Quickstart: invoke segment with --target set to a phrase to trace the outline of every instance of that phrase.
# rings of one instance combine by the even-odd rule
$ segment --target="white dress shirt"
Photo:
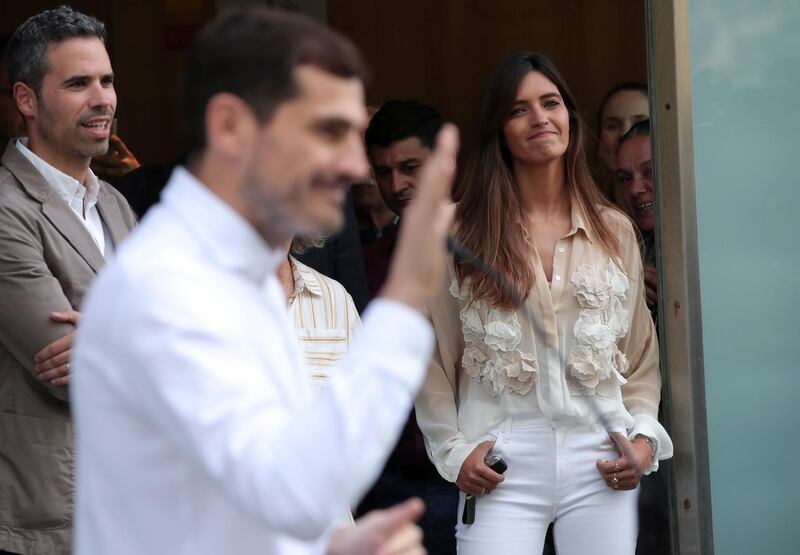
[[[102,220],[96,205],[100,189],[100,185],[97,178],[88,167],[85,186],[70,176],[62,172],[38,156],[27,148],[27,138],[21,138],[15,141],[16,148],[28,159],[45,180],[64,201],[89,233],[102,255],[106,257],[113,252],[114,247],[108,231]]]
[[[163,193],[162,203],[153,209],[97,280],[89,293],[76,342],[71,390],[77,439],[76,553],[80,555],[203,554],[281,554],[281,540],[289,536],[312,541],[320,537],[346,506],[354,504],[377,476],[396,439],[424,375],[434,340],[427,320],[407,306],[378,298],[365,316],[365,324],[339,368],[333,372],[324,395],[314,395],[287,315],[286,300],[275,273],[284,255],[265,243],[249,224],[185,170],[177,168]]]

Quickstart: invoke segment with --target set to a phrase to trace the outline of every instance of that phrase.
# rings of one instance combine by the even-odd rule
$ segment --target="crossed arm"
[[[63,401],[68,401],[69,357],[78,314],[67,298],[59,280],[54,276],[45,259],[44,250],[36,232],[34,223],[8,210],[0,210],[0,342],[17,362],[46,388],[51,395]]]

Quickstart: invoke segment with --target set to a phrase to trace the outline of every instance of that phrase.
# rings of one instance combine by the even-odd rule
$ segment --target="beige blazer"
[[[68,388],[44,385],[35,378],[34,355],[43,347],[74,329],[72,325],[50,321],[51,311],[80,310],[87,289],[105,260],[88,232],[75,215],[35,168],[10,141],[3,155],[0,170],[0,551],[28,554],[61,554],[71,552],[74,453]],[[116,248],[135,225],[135,217],[124,198],[108,184],[101,182],[97,208]]]

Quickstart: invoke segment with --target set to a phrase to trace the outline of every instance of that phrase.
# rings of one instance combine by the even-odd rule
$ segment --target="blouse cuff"
[[[633,416],[635,423],[628,436],[632,442],[638,434],[648,437],[653,443],[655,449],[655,453],[651,464],[644,474],[647,475],[658,470],[659,466],[659,461],[671,458],[673,455],[673,445],[669,436],[666,431],[656,418],[645,414],[638,414]]]
[[[481,440],[469,443],[460,443],[453,447],[443,463],[436,462],[436,466],[442,476],[447,480],[454,483],[457,481],[459,473],[464,461],[481,442]]]

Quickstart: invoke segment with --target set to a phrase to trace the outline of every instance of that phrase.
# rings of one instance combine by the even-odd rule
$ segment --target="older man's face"
[[[618,168],[616,172],[618,194],[626,209],[642,232],[654,231],[655,223],[652,160],[650,136],[638,136],[624,142],[618,150]]]

